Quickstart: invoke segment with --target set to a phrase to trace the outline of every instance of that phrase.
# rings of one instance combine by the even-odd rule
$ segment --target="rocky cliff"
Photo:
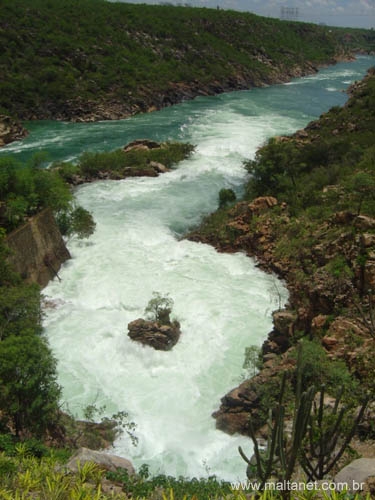
[[[45,209],[37,215],[33,217],[26,223],[10,233],[7,237],[7,244],[12,252],[9,259],[14,268],[26,281],[38,283],[42,287],[46,286],[49,280],[56,276],[62,264],[71,257],[65,245],[56,223],[53,215],[51,209]]]

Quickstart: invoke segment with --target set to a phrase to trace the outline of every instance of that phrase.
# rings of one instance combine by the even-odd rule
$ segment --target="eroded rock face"
[[[175,321],[168,325],[164,325],[157,321],[149,321],[140,318],[128,324],[128,335],[131,339],[141,343],[141,344],[150,346],[157,350],[169,351],[176,344],[181,334],[180,325],[177,321]]]
[[[131,462],[124,458],[115,455],[111,455],[103,452],[96,451],[82,447],[74,454],[66,465],[67,469],[73,472],[78,472],[78,464],[82,467],[87,462],[92,462],[98,465],[103,470],[114,472],[119,468],[127,470],[130,475],[135,474],[134,468]]]
[[[231,435],[236,433],[248,435],[249,431],[249,417],[251,416],[253,426],[257,431],[263,424],[263,417],[260,413],[260,387],[272,380],[278,380],[280,373],[286,370],[294,369],[295,364],[295,360],[289,358],[286,353],[278,364],[276,358],[271,358],[265,364],[261,372],[254,377],[245,381],[225,395],[221,400],[221,407],[212,415],[216,420],[216,427],[221,430]]]
[[[29,133],[22,126],[21,124],[10,117],[6,115],[0,115],[0,147],[5,146],[5,145],[14,141],[19,140],[25,137]]]
[[[45,209],[8,235],[6,241],[8,246],[12,251],[8,259],[16,271],[27,281],[37,283],[43,287],[47,285],[48,281],[56,276],[61,266],[66,260],[70,259],[70,254],[66,247],[51,210]]]

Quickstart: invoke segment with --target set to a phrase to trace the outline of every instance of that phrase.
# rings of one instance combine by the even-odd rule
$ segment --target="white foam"
[[[136,128],[138,136],[152,136],[152,131],[165,127],[164,116],[178,124],[178,138],[197,144],[196,153],[176,170],[157,178],[137,178],[96,183],[80,187],[76,192],[78,202],[93,212],[97,225],[96,233],[86,242],[71,240],[69,247],[73,257],[61,270],[62,283],[53,280],[43,292],[57,303],[57,308],[46,310],[45,326],[52,347],[59,361],[59,379],[64,388],[64,398],[75,411],[94,401],[108,406],[108,413],[126,409],[137,425],[138,447],[134,449],[125,435],[115,443],[115,452],[132,459],[137,467],[144,462],[150,463],[152,471],[187,476],[215,474],[224,479],[244,479],[246,468],[237,451],[238,443],[249,447],[247,438],[229,436],[216,430],[211,414],[220,405],[220,398],[240,381],[245,346],[260,345],[271,327],[271,311],[276,308],[274,278],[259,271],[252,260],[241,254],[219,254],[212,247],[187,241],[179,241],[179,236],[217,206],[218,191],[223,187],[238,189],[247,175],[242,164],[243,160],[253,156],[257,147],[270,136],[288,133],[304,126],[309,119],[310,108],[302,106],[307,101],[304,95],[291,95],[289,89],[280,86],[272,93],[272,89],[259,90],[212,98],[201,98],[174,108],[113,124],[106,122],[86,129],[80,128],[80,141],[85,134],[104,136],[110,130],[120,136]],[[181,323],[182,336],[171,352],[159,352],[132,342],[126,335],[128,322],[142,316],[153,291],[169,294],[175,300],[174,313]],[[355,70],[338,68],[293,82],[289,85],[315,84],[328,101],[324,87],[340,85],[335,79],[355,79]],[[302,112],[282,110],[283,90],[288,92],[289,108],[300,98]],[[280,113],[273,110],[274,101],[269,101],[269,92],[275,96]],[[275,280],[283,299],[287,298],[281,283]],[[324,83],[334,73],[332,84]]]
[[[198,146],[196,153],[176,170],[160,177],[96,183],[79,188],[76,193],[77,201],[93,212],[97,225],[96,232],[87,243],[71,240],[70,249],[74,258],[61,271],[62,282],[54,281],[45,290],[47,298],[60,299],[57,309],[48,309],[45,325],[52,346],[59,360],[59,372],[65,398],[73,410],[92,402],[96,397],[112,411],[126,409],[137,424],[139,447],[133,448],[125,436],[116,443],[115,452],[130,457],[137,466],[147,461],[155,472],[159,470],[170,474],[207,475],[207,470],[227,479],[243,477],[245,468],[237,451],[238,442],[247,445],[247,438],[232,438],[216,430],[211,414],[219,405],[220,397],[240,382],[245,347],[252,344],[260,345],[271,326],[270,312],[274,307],[269,290],[273,279],[256,268],[254,262],[242,254],[229,255],[217,253],[212,247],[175,238],[174,233],[198,222],[203,213],[216,207],[218,190],[225,184],[234,186],[242,183],[246,173],[243,168],[241,151],[249,153],[278,127],[288,128],[285,118],[267,115],[258,117],[240,116],[228,108],[216,113],[216,123],[211,123],[212,116],[203,116],[190,127],[189,135]],[[172,352],[160,352],[134,343],[126,335],[127,323],[142,316],[153,291],[168,293],[174,300],[174,313],[181,323],[182,336]],[[286,291],[279,285],[285,299]]]

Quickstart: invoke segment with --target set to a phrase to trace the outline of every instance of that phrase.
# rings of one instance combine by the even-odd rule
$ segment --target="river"
[[[156,178],[136,178],[119,181],[102,181],[83,186],[76,190],[77,201],[93,213],[97,226],[95,234],[86,241],[71,240],[68,245],[73,258],[64,265],[60,274],[62,281],[53,280],[44,291],[45,296],[56,303],[56,308],[46,308],[44,322],[46,333],[58,362],[59,381],[63,388],[63,399],[73,413],[80,415],[87,404],[105,405],[107,415],[126,409],[137,427],[138,446],[134,447],[126,435],[117,440],[113,451],[132,460],[136,467],[148,462],[152,471],[185,476],[205,476],[212,473],[225,480],[244,479],[246,466],[236,451],[239,444],[250,450],[249,440],[243,437],[231,437],[217,430],[211,414],[219,405],[220,398],[242,380],[244,351],[247,346],[261,344],[271,327],[271,311],[277,307],[277,294],[287,300],[287,292],[281,282],[257,269],[254,261],[241,254],[230,255],[220,254],[209,246],[181,240],[181,236],[217,207],[218,193],[222,187],[233,188],[239,195],[246,176],[242,161],[253,156],[257,148],[270,136],[292,133],[335,105],[342,105],[348,97],[343,91],[351,82],[362,78],[375,59],[363,56],[353,63],[343,63],[322,70],[316,75],[294,80],[287,84],[196,99],[156,112],[120,121],[79,124],[48,122],[25,123],[31,132],[27,139],[4,148],[0,154],[11,153],[22,160],[39,150],[47,151],[51,160],[74,160],[85,150],[96,151],[111,150],[137,138],[189,141],[198,147],[191,158],[179,164],[175,170]],[[169,352],[156,351],[133,342],[127,336],[127,323],[142,316],[154,290],[169,295],[174,301],[173,315],[180,321],[182,333],[179,343]]]

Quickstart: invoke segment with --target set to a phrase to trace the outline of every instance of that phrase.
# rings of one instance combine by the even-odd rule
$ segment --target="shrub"
[[[357,393],[356,389],[359,384],[353,379],[344,362],[340,360],[333,360],[329,359],[325,350],[318,341],[312,341],[305,339],[301,339],[302,347],[301,361],[302,379],[302,383],[303,387],[308,387],[314,385],[317,387],[325,384],[328,393],[335,396],[340,387],[344,387],[344,393],[347,399]],[[295,350],[294,357],[297,357],[297,353]]]
[[[219,207],[222,208],[235,201],[236,200],[236,196],[235,192],[231,189],[226,189],[224,188],[220,190],[219,195]]]

